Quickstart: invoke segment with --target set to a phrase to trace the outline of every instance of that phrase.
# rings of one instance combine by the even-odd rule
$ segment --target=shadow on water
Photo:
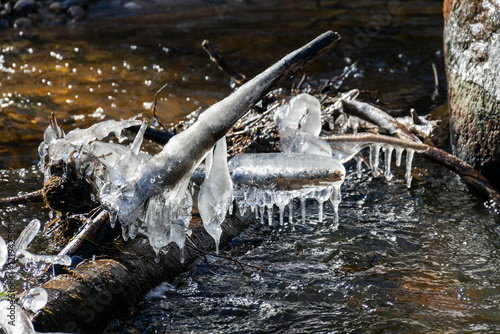
[[[337,75],[357,60],[358,67],[343,83],[339,90],[355,88],[368,90],[373,99],[405,114],[413,107],[422,115],[443,108],[446,98],[442,51],[442,26],[441,1],[266,1],[231,2],[230,8],[206,5],[200,10],[181,10],[165,14],[148,14],[102,19],[105,14],[83,24],[70,27],[39,27],[31,39],[20,38],[11,31],[0,37],[0,94],[2,136],[0,140],[1,197],[39,188],[41,177],[32,166],[36,161],[37,146],[47,125],[47,116],[53,110],[66,130],[89,125],[106,118],[128,118],[140,113],[150,118],[154,93],[166,82],[168,86],[159,103],[159,117],[165,123],[176,122],[197,109],[203,109],[231,93],[230,80],[211,63],[199,44],[207,38],[238,71],[252,77],[283,56],[326,30],[338,30],[343,37],[342,45],[307,68],[305,72],[314,84]],[[405,188],[404,171],[398,169],[392,182],[371,178],[366,170],[359,178],[351,166],[343,189],[339,229],[332,229],[333,209],[327,204],[325,220],[317,222],[317,203],[308,202],[308,219],[305,225],[295,223],[272,229],[257,225],[245,232],[228,252],[243,261],[264,268],[264,272],[247,271],[244,275],[236,266],[209,257],[210,267],[203,262],[174,282],[163,284],[146,298],[128,322],[144,333],[172,331],[193,332],[257,333],[366,332],[495,332],[500,330],[500,281],[499,219],[485,209],[480,196],[470,192],[456,176],[417,158],[412,188]],[[40,207],[12,206],[2,212],[2,224],[14,221],[22,225],[35,217],[47,221],[47,213]],[[437,66],[439,85],[436,95],[432,63]],[[298,76],[285,84],[285,90],[298,81]]]

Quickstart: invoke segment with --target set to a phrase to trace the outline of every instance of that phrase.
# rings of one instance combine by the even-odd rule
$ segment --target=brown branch
[[[458,174],[470,185],[489,197],[496,205],[500,207],[500,192],[478,171],[471,166],[449,153],[437,148],[430,146],[429,145],[427,150],[423,152],[425,157],[449,169]]]
[[[39,190],[33,192],[20,195],[11,197],[4,198],[0,198],[0,204],[21,204],[28,203],[43,202],[43,189],[39,189]]]
[[[201,45],[208,54],[213,62],[217,64],[220,69],[228,74],[238,85],[242,85],[247,81],[245,75],[238,73],[216,52],[208,40],[204,40]]]

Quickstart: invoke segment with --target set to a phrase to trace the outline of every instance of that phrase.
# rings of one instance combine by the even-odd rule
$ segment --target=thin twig
[[[165,126],[161,123],[159,119],[156,115],[156,112],[157,98],[159,94],[162,90],[168,86],[168,83],[165,83],[156,93],[154,97],[153,110],[153,118],[164,130],[168,132],[168,131]]]
[[[191,236],[186,234],[186,238],[192,243],[197,250],[199,249],[199,247],[195,241]],[[206,263],[209,270],[211,270],[210,265],[207,258],[205,253],[200,251],[200,253],[203,257]]]
[[[201,45],[208,54],[213,62],[217,64],[220,69],[228,74],[238,85],[243,85],[246,81],[245,75],[239,73],[234,70],[213,48],[208,40],[204,40]]]
[[[0,203],[3,204],[21,204],[28,203],[43,202],[43,189],[39,189],[39,190],[32,192],[16,196],[4,198],[0,198]]]
[[[205,256],[206,255],[210,255],[219,258],[225,259],[237,264],[241,267],[242,271],[245,272],[244,270],[244,266],[252,268],[261,272],[265,272],[265,270],[257,266],[242,262],[238,260],[231,257],[213,253],[208,251],[206,251],[200,248],[193,242],[193,245],[187,245],[186,243],[185,247],[188,247],[199,252]],[[206,260],[208,265],[208,263],[206,256],[205,259]],[[188,240],[193,241],[189,238],[188,238]]]

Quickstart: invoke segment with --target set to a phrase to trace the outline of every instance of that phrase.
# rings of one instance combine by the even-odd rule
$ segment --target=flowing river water
[[[39,189],[43,179],[37,168],[37,147],[48,124],[47,117],[53,110],[65,130],[88,126],[102,119],[131,117],[140,113],[151,118],[151,106],[156,90],[167,83],[158,105],[158,115],[163,123],[177,122],[194,110],[203,109],[231,93],[230,81],[208,58],[200,44],[207,38],[238,71],[251,78],[286,54],[327,30],[337,30],[344,39],[341,45],[304,70],[310,82],[316,84],[341,73],[345,67],[357,62],[357,68],[342,82],[341,90],[357,88],[369,91],[371,96],[388,108],[406,113],[413,107],[422,115],[429,113],[446,121],[446,92],[442,45],[442,1],[229,1],[227,5],[193,1],[193,7],[162,8],[166,13],[114,11],[104,6],[98,7],[87,22],[72,26],[40,27],[32,29],[21,36],[14,30],[0,31],[0,129],[0,197]],[[407,189],[402,168],[396,169],[393,181],[371,177],[366,169],[359,177],[351,164],[342,190],[339,229],[333,229],[333,209],[327,204],[323,221],[317,223],[317,203],[308,203],[308,219],[305,225],[298,222],[273,229],[256,224],[233,242],[229,255],[264,269],[260,272],[247,268],[244,273],[234,264],[210,257],[173,282],[164,283],[144,300],[126,323],[144,333],[176,331],[198,333],[382,333],[401,332],[492,333],[500,331],[500,218],[484,206],[485,198],[471,190],[455,175],[422,159],[416,155],[412,187]],[[4,238],[9,223],[16,223],[18,234],[33,217],[46,222],[50,214],[40,205],[15,205],[1,208],[0,216]],[[40,237],[33,250],[43,251],[47,241]],[[284,84],[285,91],[300,80],[298,76]],[[36,283],[29,280],[17,288],[26,289]],[[437,67],[438,87],[434,80],[433,63]],[[34,267],[26,269],[26,274],[37,274]],[[111,329],[124,324],[115,320]]]

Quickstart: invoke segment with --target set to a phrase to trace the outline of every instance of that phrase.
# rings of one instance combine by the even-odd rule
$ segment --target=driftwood
[[[157,263],[152,248],[142,240],[135,240],[119,248],[119,252],[94,261],[86,260],[75,269],[52,279],[43,286],[49,294],[49,300],[46,306],[34,316],[33,320],[36,330],[45,331],[96,332],[106,326],[111,319],[128,314],[132,306],[143,298],[145,293],[160,282],[171,279],[188,268],[200,255],[198,251],[187,246],[185,257],[185,262],[181,264],[178,247],[173,245],[167,255],[160,255],[160,259]],[[206,110],[195,124],[185,131],[170,139],[163,150],[149,161],[149,167],[140,171],[128,181],[131,185],[149,181],[149,175],[162,175],[160,187],[174,187],[179,181],[184,179],[203,158],[219,139],[223,137],[240,118],[245,115],[252,106],[283,81],[314,60],[329,51],[340,39],[339,35],[330,31],[320,36],[305,46],[290,54],[255,78],[246,83],[230,96]],[[235,215],[227,218],[223,225],[221,245],[225,245],[256,219],[252,213],[250,218],[242,218]],[[213,250],[214,242],[199,224],[193,228],[192,238],[203,251]],[[138,196],[150,196],[155,193],[144,194],[139,191]],[[107,218],[99,216],[99,221]]]

